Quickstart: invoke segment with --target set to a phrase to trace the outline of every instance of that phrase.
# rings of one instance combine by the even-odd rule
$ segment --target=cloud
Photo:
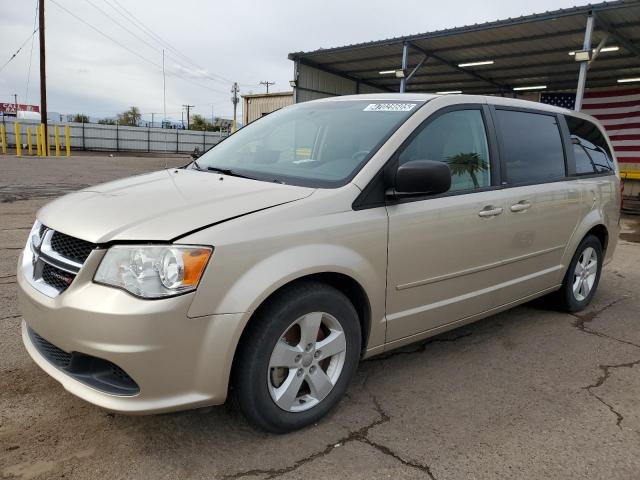
[[[47,2],[47,60],[49,110],[67,113],[83,112],[92,115],[114,115],[132,105],[138,105],[144,114],[163,110],[162,50],[165,50],[167,110],[173,118],[180,118],[181,104],[195,105],[194,114],[230,116],[233,110],[229,92],[233,81],[239,82],[241,93],[264,91],[259,85],[260,80],[276,81],[269,91],[288,91],[293,68],[286,54],[295,51],[306,51],[488,21],[574,5],[575,0],[540,0],[526,4],[509,0],[454,0],[436,5],[422,0],[407,0],[392,8],[386,0],[263,1],[259,0],[228,2],[193,0],[182,0],[178,3],[153,0],[119,1],[129,12],[122,11],[113,0],[56,0]],[[0,66],[32,32],[36,0],[22,0],[18,2],[3,2],[0,18]],[[29,43],[0,75],[0,102],[10,100],[15,92],[22,102],[26,95],[27,73],[32,63],[28,101],[35,102],[39,97],[37,42],[32,55]],[[58,4],[73,12],[81,21],[59,8]],[[129,13],[133,14],[143,25],[133,20]]]

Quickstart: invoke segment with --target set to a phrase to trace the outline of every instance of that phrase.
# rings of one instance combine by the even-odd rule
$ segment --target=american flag
[[[613,145],[616,156],[620,163],[640,163],[640,89],[627,89],[593,92],[585,93],[582,106],[582,111],[597,118],[605,128]],[[575,104],[575,95],[571,93],[542,93],[540,102],[573,109]]]

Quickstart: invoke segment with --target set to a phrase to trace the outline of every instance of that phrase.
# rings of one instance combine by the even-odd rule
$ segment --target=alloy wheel
[[[270,358],[267,378],[268,386],[271,397],[278,407],[289,412],[300,412],[310,409],[322,401],[331,391],[340,377],[344,366],[346,354],[346,341],[344,331],[339,321],[333,316],[324,312],[311,312],[295,320],[285,331],[276,344]]]
[[[598,271],[598,256],[596,250],[591,247],[587,247],[581,254],[575,266],[572,285],[574,297],[580,302],[585,300],[589,295],[594,285]]]

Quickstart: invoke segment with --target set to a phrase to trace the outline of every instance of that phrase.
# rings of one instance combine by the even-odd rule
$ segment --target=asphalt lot
[[[54,197],[88,185],[164,167],[164,158],[113,158],[97,156],[66,159],[0,157],[0,478],[41,479],[134,478],[172,479],[183,478],[339,478],[358,479],[387,478],[418,479],[568,478],[633,479],[640,475],[640,217],[626,217],[614,262],[606,268],[591,308],[577,316],[553,312],[541,300],[489,318],[422,343],[362,363],[345,401],[317,426],[279,437],[252,430],[229,405],[165,415],[135,417],[109,413],[72,396],[31,362],[20,340],[20,315],[16,302],[15,266],[38,208]],[[187,163],[184,159],[170,158],[169,166]]]

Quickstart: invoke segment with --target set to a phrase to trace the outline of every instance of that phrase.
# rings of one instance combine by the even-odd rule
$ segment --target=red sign
[[[18,111],[39,112],[39,106],[33,105],[20,104],[10,103],[0,103],[0,112],[3,113],[16,115],[16,105]]]

